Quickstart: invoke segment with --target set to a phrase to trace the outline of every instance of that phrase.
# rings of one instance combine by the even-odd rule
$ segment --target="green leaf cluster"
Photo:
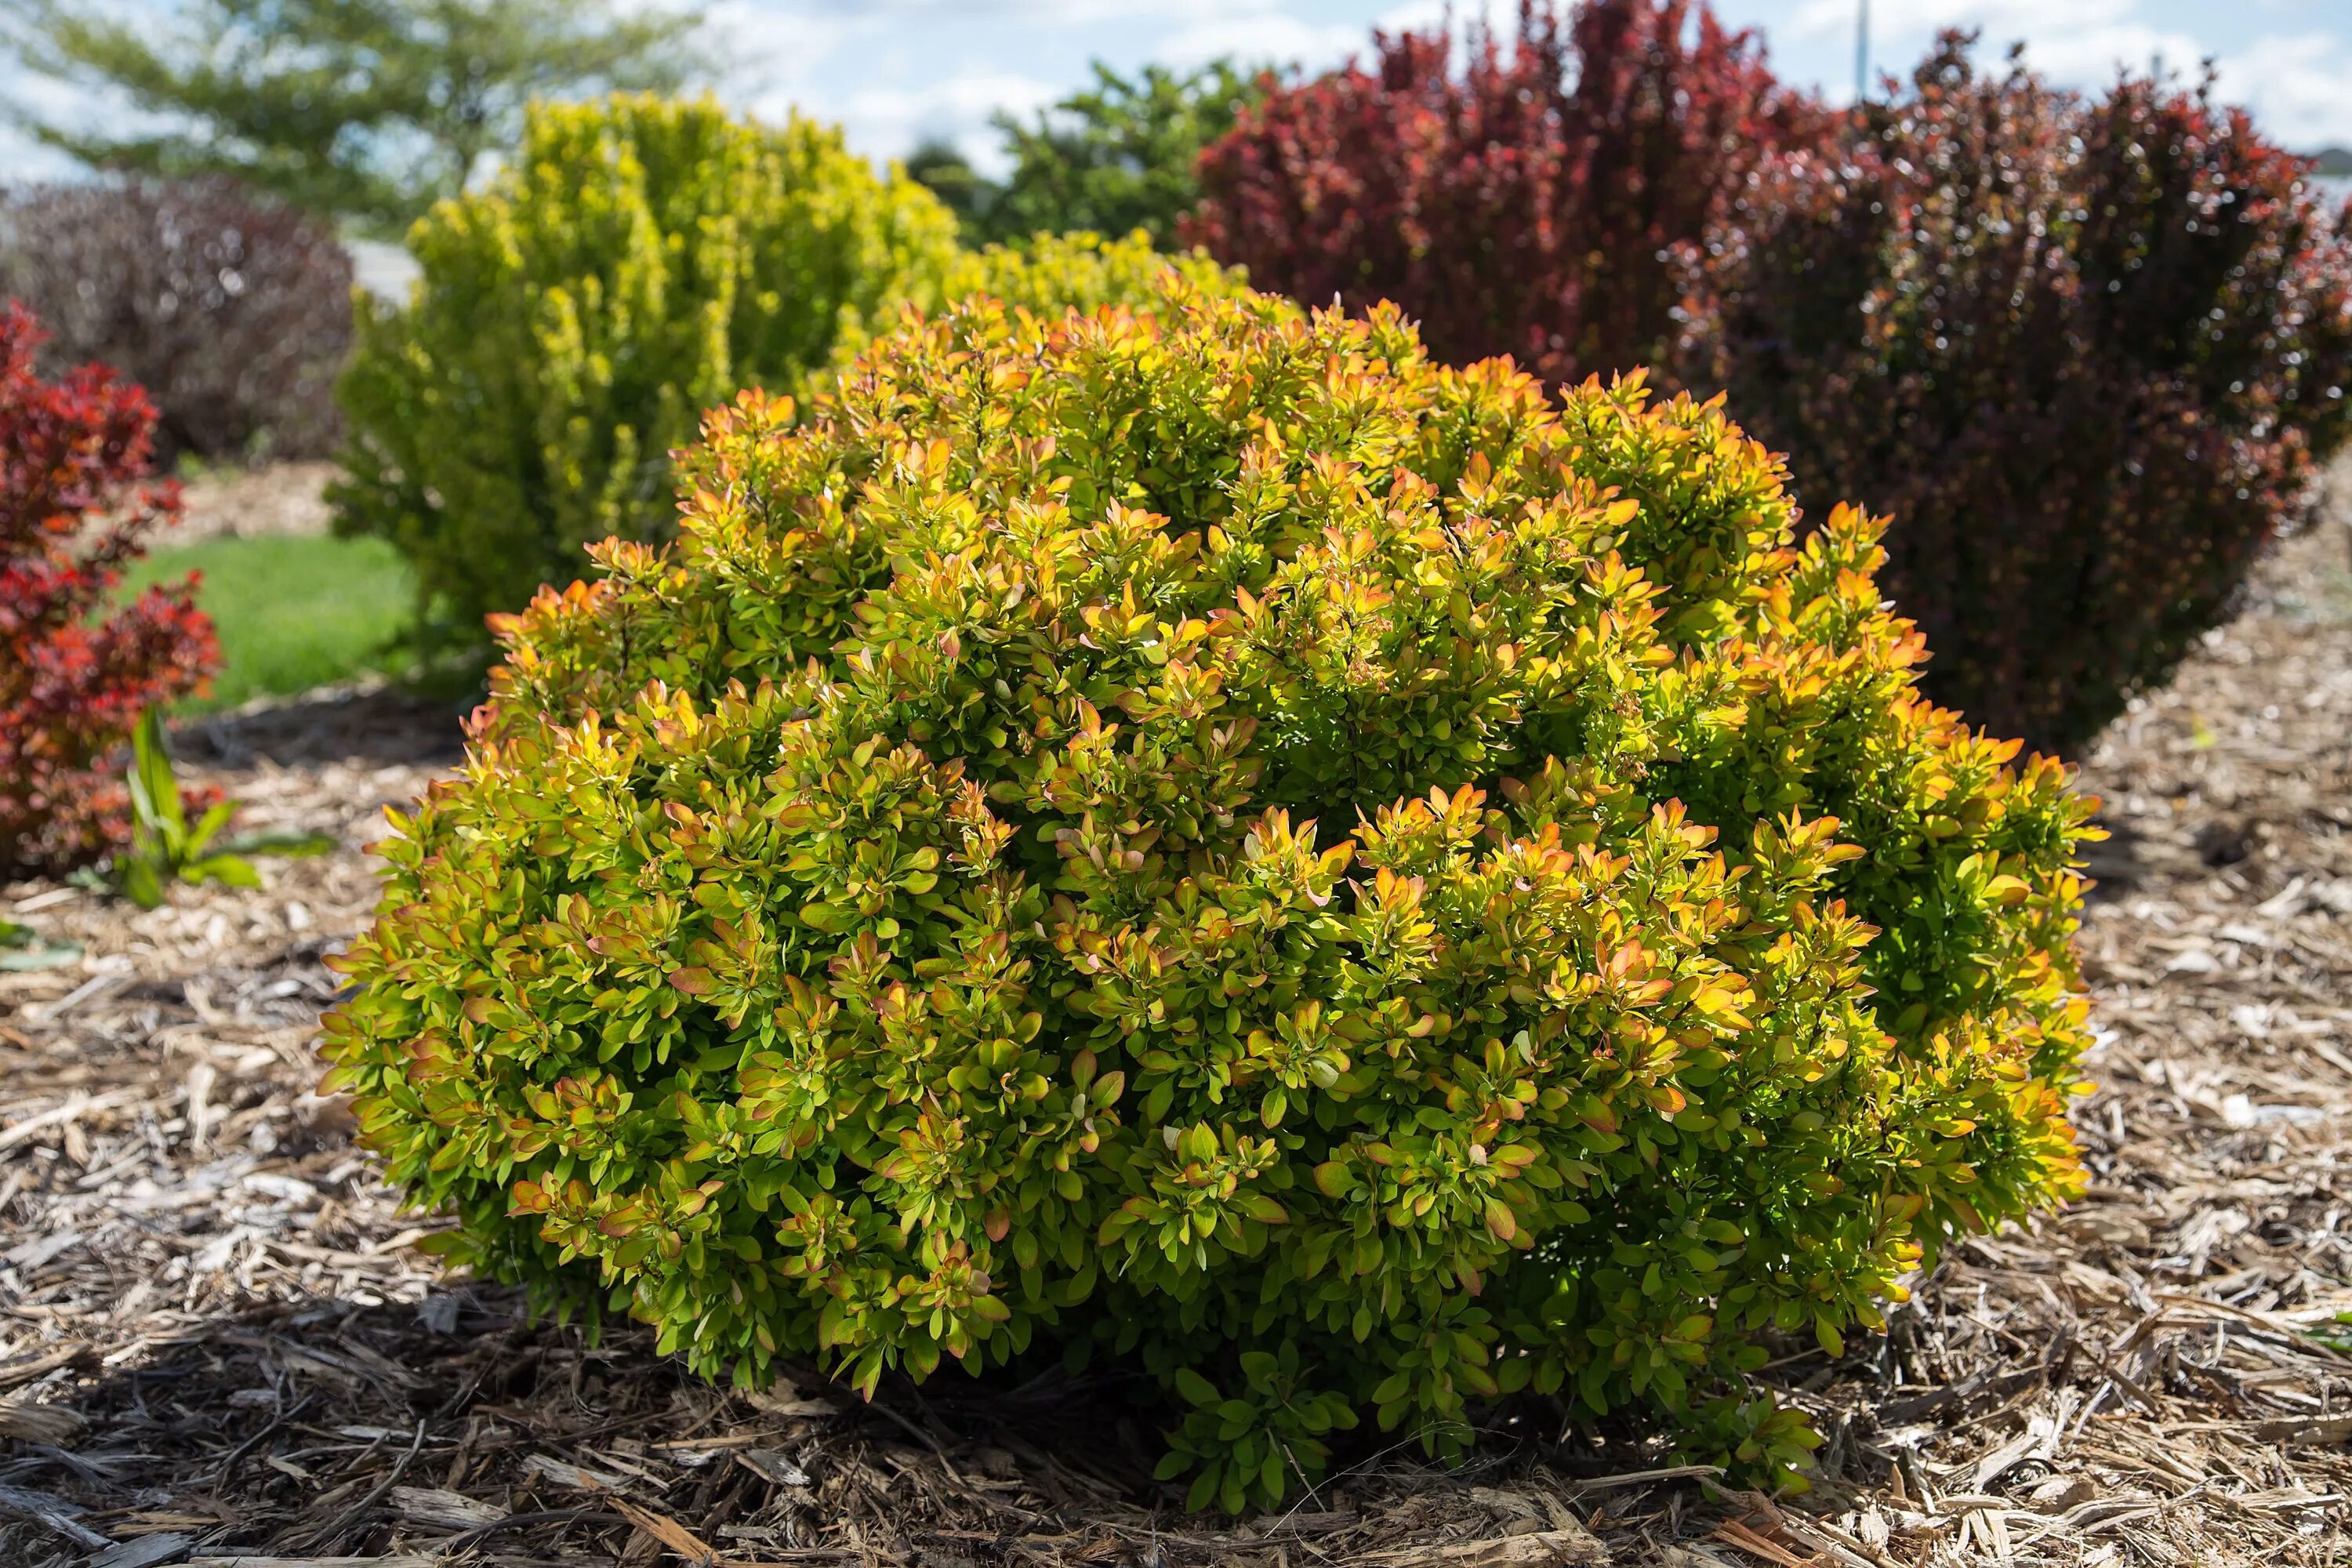
[[[128,851],[113,858],[110,868],[113,885],[142,909],[155,909],[163,902],[167,888],[175,881],[194,885],[211,881],[241,888],[259,888],[261,879],[247,857],[258,854],[303,856],[324,853],[334,841],[324,834],[298,832],[259,833],[220,837],[237,807],[232,800],[205,798],[198,818],[191,822],[166,745],[159,710],[146,710],[133,733],[133,758],[126,780],[131,816],[131,841]]]
[[[467,768],[396,825],[382,920],[341,962],[355,984],[327,1047],[394,1178],[458,1215],[455,1256],[557,1300],[637,1316],[702,1372],[756,1384],[784,1356],[820,1356],[858,1384],[1055,1349],[1141,1366],[1173,1396],[1170,1462],[1198,1505],[1273,1502],[1322,1468],[1333,1436],[1362,1422],[1456,1458],[1489,1401],[1549,1396],[1578,1418],[1664,1424],[1690,1453],[1784,1477],[1818,1439],[1749,1381],[1777,1334],[1840,1349],[1944,1240],[2048,1205],[2080,1181],[2064,1111],[2087,1031],[2070,953],[2089,809],[2063,774],[1916,697],[1920,639],[1879,597],[1879,521],[1842,507],[1800,543],[1778,465],[1712,405],[1589,382],[1554,400],[1507,362],[1435,367],[1395,311],[1352,320],[1160,275],[1155,306],[1049,320],[977,300],[878,342],[803,412],[754,393],[713,416],[688,469],[677,546],[600,545],[601,579],[542,595],[512,623]]]
[[[994,244],[960,253],[948,266],[940,289],[942,299],[955,301],[978,293],[1041,316],[1058,317],[1072,310],[1087,315],[1106,306],[1150,304],[1159,299],[1167,272],[1174,271],[1194,290],[1213,295],[1236,295],[1246,290],[1246,275],[1242,268],[1222,267],[1199,249],[1168,254],[1155,248],[1151,235],[1139,226],[1115,240],[1087,229],[1037,233],[1015,244]]]
[[[881,177],[845,147],[839,131],[795,117],[780,128],[729,116],[718,104],[624,96],[593,103],[534,107],[512,164],[486,189],[437,205],[408,237],[423,274],[406,306],[363,305],[353,362],[338,390],[351,433],[334,500],[340,532],[388,539],[415,568],[422,652],[486,649],[485,616],[520,609],[541,585],[568,584],[587,569],[586,545],[609,537],[659,543],[676,533],[671,452],[694,441],[703,411],[755,384],[796,391],[900,314],[980,288],[1042,312],[1142,299],[1169,262],[1140,242],[1076,235],[967,254],[955,244],[953,220],[922,187],[895,173]],[[1173,264],[1203,285],[1237,289],[1239,276],[1193,258]]]
[[[1029,122],[1001,111],[992,120],[1012,166],[1002,184],[983,177],[950,143],[928,142],[908,156],[908,168],[953,211],[969,240],[1018,241],[1035,234],[1087,231],[1118,234],[1140,228],[1161,248],[1174,244],[1181,217],[1199,200],[1196,165],[1202,150],[1232,128],[1238,114],[1264,90],[1259,79],[1223,58],[1186,74],[1151,64],[1132,79],[1095,61],[1093,86],[1064,99]]]

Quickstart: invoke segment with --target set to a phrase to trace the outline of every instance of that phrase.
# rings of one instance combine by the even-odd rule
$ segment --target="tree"
[[[489,153],[512,142],[526,101],[615,89],[673,91],[708,68],[697,41],[700,13],[624,7],[614,0],[192,0],[173,22],[95,14],[82,0],[0,0],[8,44],[34,71],[126,104],[152,123],[125,131],[117,119],[73,122],[17,117],[39,140],[95,165],[176,177],[226,174],[299,205],[378,233],[396,233],[437,199],[460,190]]]
[[[966,237],[982,237],[989,232],[989,217],[1004,193],[1003,187],[979,173],[968,158],[951,141],[929,136],[918,144],[902,162],[907,174],[928,188],[956,217]]]
[[[1178,217],[1198,198],[1195,167],[1202,149],[1231,128],[1242,108],[1259,95],[1259,79],[1221,59],[1186,76],[1153,64],[1132,80],[1096,61],[1094,88],[1067,97],[1027,124],[1002,111],[992,121],[1004,138],[1014,167],[1003,184],[987,181],[952,147],[928,142],[908,162],[908,172],[932,188],[961,218],[968,239],[1016,241],[1037,232],[1092,231],[1118,237],[1142,227],[1160,249],[1172,241]]]

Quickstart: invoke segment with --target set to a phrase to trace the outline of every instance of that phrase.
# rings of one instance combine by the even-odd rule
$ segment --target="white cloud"
[[[2352,146],[2352,40],[2341,35],[2307,34],[2258,37],[2242,48],[2222,54],[2216,63],[2221,97],[2252,105],[2264,132],[2279,142],[2305,152],[2329,145]]]
[[[1318,24],[1281,16],[1238,16],[1197,20],[1165,37],[1153,51],[1156,59],[1176,68],[1192,68],[1223,57],[1246,66],[1302,64],[1311,70],[1325,69],[1369,48],[1369,31],[1352,23]]]

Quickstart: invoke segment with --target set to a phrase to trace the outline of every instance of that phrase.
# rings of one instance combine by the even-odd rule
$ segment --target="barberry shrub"
[[[1761,440],[1788,453],[1796,493],[1811,507],[1861,494],[1893,513],[1886,583],[1935,651],[1927,689],[1978,722],[2053,750],[2083,745],[2137,691],[2166,680],[2198,636],[2220,620],[2264,542],[2313,502],[2318,464],[2344,442],[2352,355],[2352,245],[2303,183],[2305,166],[2208,96],[2128,79],[2095,101],[2050,89],[2018,62],[1987,73],[1954,34],[1918,68],[1907,90],[1865,107],[1834,150],[1776,157],[1687,263],[1694,282],[1679,374],[1687,384],[1725,388]]]
[[[1045,317],[1058,318],[1072,310],[1088,314],[1107,305],[1147,307],[1161,297],[1166,274],[1172,270],[1196,291],[1230,297],[1247,291],[1246,273],[1242,268],[1222,267],[1199,249],[1171,254],[1154,250],[1149,232],[1138,227],[1122,238],[1109,238],[1090,231],[1041,232],[1013,245],[993,244],[961,255],[947,268],[940,294],[949,301],[980,294]]]
[[[341,434],[331,393],[352,342],[352,261],[327,226],[218,179],[183,183],[134,179],[120,184],[77,184],[32,188],[0,199],[0,297],[21,300],[51,334],[44,357],[53,366],[102,362],[141,385],[155,406],[157,458],[167,464],[184,453],[212,458],[313,458],[331,455]]]
[[[840,340],[892,321],[902,300],[935,301],[941,271],[955,256],[953,219],[927,191],[896,174],[881,178],[830,129],[795,116],[779,128],[731,117],[716,103],[625,95],[584,104],[539,104],[529,112],[522,145],[488,187],[440,204],[411,229],[407,243],[423,273],[405,308],[377,307],[362,316],[357,353],[339,392],[350,427],[345,479],[332,490],[341,532],[383,536],[410,560],[418,587],[422,639],[465,651],[487,643],[483,616],[521,607],[542,584],[570,583],[587,567],[586,544],[612,536],[655,542],[670,537],[677,519],[668,453],[693,439],[701,412],[749,384],[791,385],[828,362]]]
[[[382,919],[339,963],[355,984],[326,1046],[393,1177],[457,1215],[451,1255],[553,1299],[638,1316],[701,1372],[757,1383],[784,1356],[823,1356],[857,1384],[1057,1350],[1145,1368],[1175,1396],[1169,1462],[1197,1506],[1277,1500],[1363,1417],[1457,1457],[1483,1403],[1549,1395],[1582,1418],[1664,1419],[1692,1451],[1782,1474],[1816,1438],[1748,1380],[1781,1334],[1839,1348],[1941,1241],[2046,1205],[2078,1181],[2064,1107],[2086,1031],[2070,951],[2087,811],[2057,765],[1969,730],[1913,690],[1920,638],[1881,598],[1877,521],[1843,508],[1800,546],[1777,465],[1711,405],[1590,381],[1555,401],[1507,362],[1440,369],[1391,308],[1358,320],[1258,295],[1214,299],[1166,274],[1158,307],[1045,321],[981,300],[882,340],[805,412],[754,393],[709,417],[675,551],[603,544],[599,574],[512,616],[467,769],[397,822]]]
[[[1654,364],[1674,338],[1677,288],[1664,253],[1695,239],[1772,148],[1815,140],[1828,122],[1812,100],[1777,85],[1752,35],[1725,30],[1704,0],[1522,0],[1517,32],[1507,45],[1477,29],[1457,72],[1449,28],[1374,35],[1375,60],[1268,89],[1200,160],[1201,200],[1182,232],[1223,260],[1245,266],[1255,285],[1318,305],[1337,299],[1355,310],[1390,300],[1417,320],[1430,352],[1454,364],[1507,353],[1548,381]]]
[[[197,690],[219,660],[212,626],[192,602],[195,581],[150,588],[127,603],[116,603],[121,570],[142,553],[147,533],[177,519],[179,494],[173,482],[147,483],[156,412],[140,389],[93,365],[49,382],[34,368],[41,335],[29,311],[13,301],[0,310],[0,878],[68,868],[119,848],[129,840],[129,801],[120,763],[142,711]]]

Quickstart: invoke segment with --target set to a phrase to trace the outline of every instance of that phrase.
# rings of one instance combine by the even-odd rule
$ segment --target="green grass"
[[[215,624],[224,658],[210,697],[183,705],[192,712],[230,707],[261,695],[289,695],[350,678],[371,668],[380,648],[407,623],[412,603],[410,573],[391,546],[377,539],[341,540],[320,535],[219,539],[154,552],[126,574],[125,594],[201,572],[198,603]]]

